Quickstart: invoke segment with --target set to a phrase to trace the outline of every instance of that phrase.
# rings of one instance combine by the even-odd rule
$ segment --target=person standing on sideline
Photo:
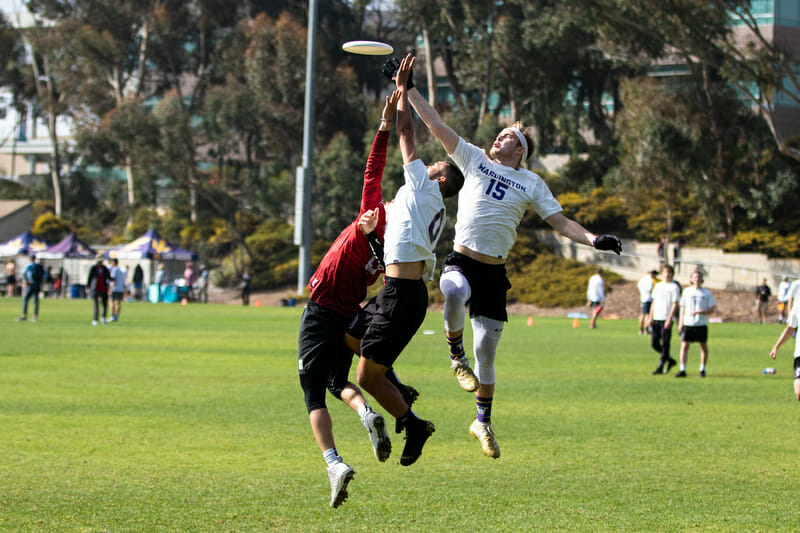
[[[103,256],[99,254],[96,263],[91,267],[88,276],[86,284],[93,300],[93,314],[92,325],[98,325],[98,318],[102,324],[106,324],[106,320],[108,307],[108,295],[111,283],[111,278],[109,270],[103,263]],[[99,316],[99,309],[101,303],[102,305],[102,317]]]
[[[195,299],[194,288],[196,276],[193,263],[187,261],[183,275],[184,279],[184,284],[186,291],[186,297],[188,301],[192,301]]]
[[[662,268],[666,263],[665,253],[666,249],[665,238],[662,237],[659,241],[657,247],[657,252],[660,268]]]
[[[666,264],[662,269],[663,281],[655,284],[652,294],[653,299],[649,319],[651,330],[651,347],[660,354],[660,362],[653,375],[667,374],[677,362],[669,355],[673,322],[678,311],[681,292],[680,286],[673,279],[674,273],[673,266]]]
[[[695,342],[700,343],[701,353],[701,361],[698,375],[702,378],[706,377],[706,367],[708,359],[708,315],[714,312],[716,305],[715,299],[710,291],[703,287],[703,275],[700,271],[696,271],[691,274],[690,287],[684,290],[680,300],[680,314],[678,330],[681,335],[680,362],[680,369],[675,378],[686,377],[686,366],[688,358],[689,344]]]
[[[249,267],[245,266],[243,271],[241,280],[240,284],[242,305],[249,306],[250,287],[251,277]]]
[[[133,296],[135,301],[141,301],[143,292],[144,271],[139,263],[135,266],[132,278],[132,284],[134,293]]]
[[[771,289],[767,284],[767,280],[765,277],[759,286],[757,286],[755,291],[756,305],[756,310],[758,314],[761,325],[766,324],[769,303],[769,299],[771,295]]]
[[[795,337],[795,346],[793,363],[794,377],[794,391],[796,399],[800,402],[800,339],[796,335],[798,327],[800,324],[800,306],[794,306],[789,313],[786,322],[786,327],[779,337],[769,354],[772,359],[776,359],[779,348],[791,337]]]
[[[21,321],[27,320],[27,313],[28,303],[31,298],[33,299],[33,312],[32,321],[36,322],[38,318],[39,306],[39,295],[45,275],[45,270],[37,260],[36,256],[32,254],[30,257],[30,262],[27,267],[23,270],[22,276],[24,287],[24,292],[22,308],[22,315],[16,320]]]
[[[597,329],[596,321],[603,309],[605,300],[604,283],[602,276],[602,269],[598,268],[595,274],[589,278],[587,289],[587,299],[588,303],[592,308],[592,314],[590,324],[590,329]]]
[[[679,240],[675,240],[673,247],[673,265],[676,273],[680,273],[681,269],[681,244]]]
[[[495,388],[494,361],[504,324],[508,319],[506,304],[507,292],[510,288],[505,265],[507,255],[516,238],[516,229],[529,206],[556,231],[578,243],[619,254],[622,248],[620,240],[612,235],[596,236],[578,223],[565,217],[560,206],[546,184],[538,175],[523,167],[533,150],[533,140],[520,122],[505,128],[497,135],[489,153],[467,142],[442,121],[441,117],[416,88],[409,85],[408,94],[412,106],[465,176],[464,186],[459,195],[454,247],[443,263],[440,288],[444,296],[444,324],[452,369],[462,389],[476,393],[476,418],[468,432],[480,442],[485,455],[496,459],[500,454],[490,418]],[[475,372],[471,368],[462,346],[467,304],[473,329]]]
[[[159,263],[155,275],[155,282],[157,293],[156,302],[159,303],[162,301],[163,291],[163,287],[165,283],[165,269],[163,263]]]
[[[788,276],[784,276],[778,287],[777,298],[777,308],[779,312],[779,323],[786,323],[789,310],[788,307],[789,293],[791,285],[788,280]]]
[[[647,319],[649,315],[652,302],[652,291],[657,279],[658,272],[653,269],[650,273],[642,277],[637,283],[637,287],[639,292],[640,298],[639,331],[639,335],[643,335],[646,331],[650,333],[650,328],[647,324]]]
[[[118,321],[121,311],[121,307],[124,296],[127,272],[119,266],[118,259],[114,258],[111,261],[112,267],[110,271],[111,283],[111,294],[112,314],[111,321],[114,322]]]
[[[198,279],[197,290],[197,298],[198,302],[203,303],[208,303],[208,294],[209,274],[209,270],[207,266],[201,263],[200,268],[200,275]]]
[[[404,165],[404,182],[387,208],[383,259],[386,266],[383,286],[376,298],[376,310],[361,340],[361,356],[357,367],[358,384],[369,393],[394,417],[405,431],[406,442],[400,460],[401,465],[410,466],[420,457],[425,442],[436,429],[432,422],[418,418],[400,391],[386,376],[425,318],[428,302],[427,281],[432,280],[436,262],[434,251],[445,225],[446,212],[443,199],[456,195],[463,185],[463,174],[450,162],[440,161],[426,167],[417,155],[407,84],[415,60],[409,53],[403,60],[396,75],[396,83],[400,96],[397,107],[397,132]]]
[[[6,284],[5,288],[7,297],[11,297],[15,296],[17,279],[16,278],[16,272],[17,266],[15,258],[11,256],[5,264]]]

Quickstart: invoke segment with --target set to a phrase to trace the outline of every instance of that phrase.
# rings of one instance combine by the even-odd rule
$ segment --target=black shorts
[[[369,300],[353,319],[347,329],[348,334],[353,337],[360,340],[364,338],[364,335],[373,317],[378,312],[377,296]]]
[[[704,325],[702,326],[684,326],[681,335],[681,340],[684,342],[696,342],[703,343],[707,342],[708,334],[708,327]]]
[[[471,296],[468,302],[470,317],[481,316],[505,322],[509,321],[506,308],[507,300],[507,291],[512,287],[507,277],[505,265],[491,265],[482,263],[460,253],[453,251],[445,258],[442,268],[442,274],[451,271],[461,272],[466,278],[471,290]]]
[[[647,301],[649,302],[642,302],[641,305],[641,313],[645,315],[649,314],[652,305],[652,301]]]
[[[390,368],[413,337],[425,318],[428,302],[427,288],[423,280],[410,280],[385,277],[384,284],[375,301],[375,313],[363,336],[361,344],[362,356],[374,362]]]
[[[112,291],[111,296],[112,301],[121,301],[123,300],[124,292],[113,292]]]
[[[344,334],[350,319],[323,307],[310,299],[302,315],[298,343],[298,369],[300,374],[308,373],[319,370],[328,373],[332,370],[347,368],[348,372],[352,361],[352,353],[344,343]]]

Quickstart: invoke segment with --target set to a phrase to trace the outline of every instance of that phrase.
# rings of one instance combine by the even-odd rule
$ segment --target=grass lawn
[[[687,379],[651,375],[658,358],[632,321],[603,320],[591,331],[584,320],[576,330],[568,318],[537,318],[529,328],[526,317],[512,317],[500,344],[493,416],[502,458],[486,459],[467,431],[474,414],[474,397],[460,389],[449,371],[440,313],[431,313],[396,368],[401,378],[421,390],[415,412],[434,421],[437,429],[416,465],[402,468],[397,462],[404,440],[394,435],[394,453],[387,463],[377,463],[357,415],[329,396],[338,450],[356,470],[348,501],[335,510],[328,507],[329,489],[324,462],[311,434],[297,376],[296,340],[301,308],[262,308],[216,305],[124,304],[121,323],[92,327],[90,301],[42,301],[39,323],[16,323],[21,299],[0,299],[0,529],[7,531],[627,531],[797,531],[800,523],[800,410],[791,389],[792,342],[784,346],[776,363],[766,355],[782,329],[779,325],[713,324],[710,331],[711,356],[706,380],[698,378],[699,347],[691,348]],[[762,375],[766,366],[777,367],[777,375]],[[677,359],[678,343],[673,337],[673,354]]]

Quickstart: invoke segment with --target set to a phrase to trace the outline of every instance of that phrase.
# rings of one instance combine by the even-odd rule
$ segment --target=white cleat
[[[468,392],[473,392],[477,390],[480,384],[470,365],[466,356],[462,356],[462,357],[451,360],[451,367],[462,389]]]
[[[354,476],[354,472],[353,468],[343,462],[338,462],[327,468],[327,471],[331,486],[331,495],[330,506],[336,508],[342,504],[348,496],[346,488],[348,484]]]
[[[471,425],[468,432],[476,439],[480,441],[483,451],[483,453],[489,457],[496,458],[500,457],[500,450],[495,438],[492,425],[486,423],[480,422],[476,419]]]
[[[362,423],[367,430],[373,449],[376,459],[381,462],[385,462],[389,457],[391,453],[391,441],[387,432],[384,418],[381,414],[377,413],[370,409],[365,415],[364,419],[362,419]]]

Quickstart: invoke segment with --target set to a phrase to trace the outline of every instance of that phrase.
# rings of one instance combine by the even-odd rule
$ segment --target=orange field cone
[[[255,305],[255,307],[261,307],[261,302],[260,300],[256,300]]]
[[[185,298],[184,298],[181,300],[181,304],[185,306],[186,304],[187,306],[188,300]]]
[[[578,328],[579,326],[579,320],[578,318],[574,318],[572,323],[572,327],[574,328]]]
[[[534,324],[534,320],[533,316],[529,316],[527,322],[527,326],[533,326]]]

